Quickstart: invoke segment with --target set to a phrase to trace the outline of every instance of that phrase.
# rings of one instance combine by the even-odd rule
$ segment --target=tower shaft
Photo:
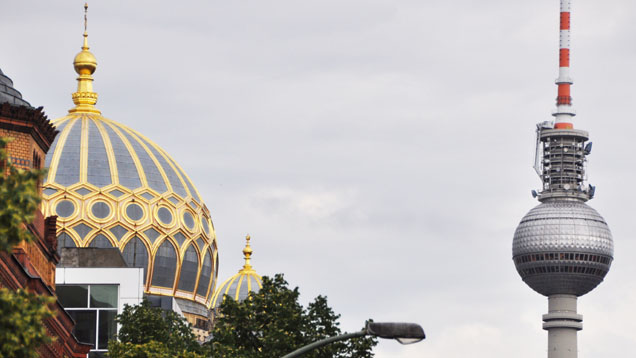
[[[548,331],[548,358],[576,358],[578,354],[577,347],[577,335],[578,331],[582,330],[582,315],[577,314],[577,297],[573,295],[553,295],[548,298],[549,302],[549,307],[548,314],[543,315],[543,329]]]

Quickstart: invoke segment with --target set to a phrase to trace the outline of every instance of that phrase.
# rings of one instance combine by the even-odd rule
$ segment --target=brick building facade
[[[24,242],[16,246],[11,254],[0,252],[0,286],[15,290],[23,288],[44,296],[55,297],[55,268],[60,259],[57,251],[56,216],[45,218],[38,209],[34,222],[25,226],[35,239],[29,243]],[[0,71],[0,137],[13,138],[7,147],[8,156],[15,166],[23,169],[42,168],[45,156],[56,136],[57,132],[40,107],[35,109],[22,99],[21,94],[13,88],[13,82]],[[53,317],[43,322],[50,336],[54,338],[52,343],[41,347],[39,353],[42,358],[85,357],[91,347],[78,341],[73,334],[74,322],[58,302],[49,307],[55,312]]]

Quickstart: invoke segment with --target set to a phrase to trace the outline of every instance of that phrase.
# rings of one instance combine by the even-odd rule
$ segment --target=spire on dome
[[[251,270],[252,270],[251,262],[250,262],[253,251],[250,245],[250,242],[251,238],[249,234],[246,237],[246,245],[243,251],[245,263],[242,270],[240,272]]]
[[[97,62],[95,56],[89,51],[87,27],[87,16],[88,4],[85,3],[84,8],[85,12],[84,17],[84,36],[83,46],[81,47],[82,51],[75,56],[73,63],[75,70],[79,76],[77,79],[78,83],[78,91],[72,94],[73,101],[76,106],[69,111],[69,113],[95,113],[99,114],[102,113],[93,106],[97,103],[98,94],[93,91],[92,85],[93,79],[92,75],[95,71],[97,67]]]

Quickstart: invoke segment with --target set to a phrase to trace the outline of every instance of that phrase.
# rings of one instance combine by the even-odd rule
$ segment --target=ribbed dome
[[[71,95],[75,105],[66,116],[53,121],[59,132],[46,157],[45,164],[50,170],[44,181],[42,212],[47,216],[57,215],[58,247],[119,247],[129,267],[141,267],[145,269],[145,293],[182,298],[203,306],[189,311],[196,314],[209,308],[215,288],[218,269],[218,253],[215,233],[209,212],[192,183],[180,166],[158,146],[139,133],[123,125],[103,117],[96,106],[98,94],[92,90],[93,74],[98,66],[95,57],[89,50],[86,30],[82,50],[75,59],[74,66],[77,73],[77,91]]]
[[[227,295],[235,300],[240,302],[247,298],[250,292],[258,292],[262,287],[262,280],[261,276],[257,274],[251,265],[250,261],[252,252],[249,242],[251,237],[248,234],[247,239],[247,244],[243,251],[245,258],[245,264],[239,272],[228,279],[218,288],[213,297],[211,307],[215,309],[219,307],[223,301],[224,295]]]
[[[32,106],[29,103],[23,99],[21,93],[13,87],[13,81],[3,73],[0,68],[0,103],[8,103],[14,105],[20,105],[30,107]]]
[[[147,268],[146,292],[189,299],[209,306],[215,286],[218,256],[214,229],[209,212],[192,183],[180,166],[158,146],[136,131],[103,117],[97,113],[72,113],[53,122],[60,132],[46,157],[46,165],[50,169],[45,180],[43,212],[47,215],[58,215],[58,247],[119,247],[130,266]]]

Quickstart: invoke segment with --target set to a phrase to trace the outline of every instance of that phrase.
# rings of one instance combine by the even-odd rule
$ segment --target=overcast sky
[[[103,115],[144,133],[167,151],[189,174],[210,210],[216,228],[221,259],[220,282],[241,268],[245,233],[253,235],[253,265],[262,276],[283,272],[291,285],[300,287],[304,304],[319,294],[326,295],[348,331],[360,329],[367,317],[380,321],[413,321],[422,324],[429,337],[412,347],[385,340],[376,347],[377,358],[531,358],[546,356],[547,334],[541,330],[541,315],[547,312],[547,300],[526,286],[515,271],[511,256],[512,235],[519,220],[537,203],[529,193],[541,184],[532,168],[535,123],[552,119],[557,74],[559,1],[447,0],[331,0],[133,1],[111,0],[89,3],[89,43],[99,62],[94,85]],[[588,130],[595,144],[589,167],[590,182],[598,187],[596,197],[590,204],[606,218],[615,237],[616,259],[603,285],[579,300],[579,313],[584,314],[584,329],[579,335],[579,357],[622,357],[636,349],[636,274],[634,216],[636,212],[634,124],[636,64],[636,2],[579,0],[573,3],[572,75],[577,128]],[[0,67],[33,106],[43,106],[50,118],[62,117],[71,106],[76,85],[72,62],[82,43],[83,1],[4,1],[0,9]]]

